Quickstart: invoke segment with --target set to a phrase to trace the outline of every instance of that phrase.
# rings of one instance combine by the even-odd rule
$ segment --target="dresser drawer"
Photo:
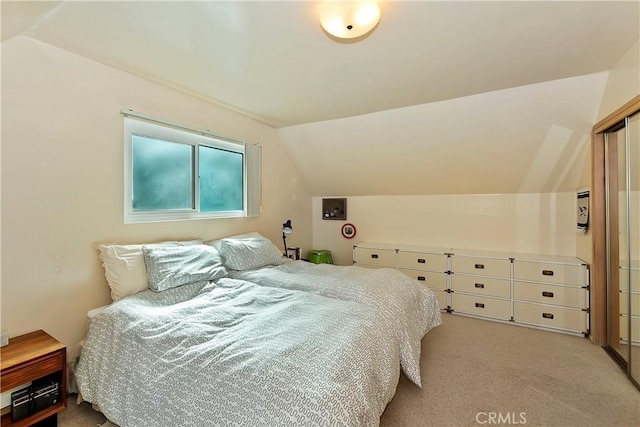
[[[398,251],[398,267],[402,268],[438,271],[443,272],[447,270],[447,256],[444,254],[438,254],[414,252]]]
[[[396,250],[366,248],[356,247],[354,250],[354,261],[358,264],[366,264],[383,267],[396,268]]]
[[[514,281],[514,299],[524,301],[570,307],[582,309],[588,307],[587,294],[586,288],[574,287],[558,286],[534,283],[529,283]]]
[[[461,275],[459,274],[453,274],[451,278],[452,289],[456,292],[461,292],[475,294],[483,296],[492,296],[506,298],[510,298],[511,293],[510,288],[510,281],[507,279],[502,279],[487,277]]]
[[[471,295],[459,294],[455,292],[451,294],[451,307],[455,313],[456,312],[472,314],[506,320],[510,320],[510,301]]]
[[[620,314],[628,315],[629,313],[628,300],[629,302],[629,294],[625,292],[620,292],[619,304],[620,304],[619,308]],[[631,306],[632,312],[636,315],[640,314],[640,293],[631,293]]]
[[[550,263],[514,260],[514,279],[519,280],[542,282],[582,286],[586,286],[586,267],[577,265]]]
[[[620,316],[620,321],[619,328],[621,341],[628,341],[628,332],[629,326],[628,324],[629,320],[629,316]],[[632,330],[632,335],[631,340],[635,342],[640,342],[640,317],[636,316],[631,316]]]
[[[452,271],[455,273],[465,273],[479,275],[510,278],[511,262],[509,259],[486,258],[478,257],[471,257],[452,255]]]
[[[400,271],[409,276],[423,283],[431,289],[439,289],[443,290],[447,288],[447,274],[439,272],[433,272],[416,270],[404,269],[400,269]]]
[[[631,269],[631,292],[640,292],[640,270],[636,269]],[[629,276],[629,269],[622,268],[619,270],[620,290],[629,290],[629,286],[628,282]]]
[[[586,333],[587,329],[587,313],[581,310],[557,306],[545,305],[521,302],[514,302],[514,320],[518,322],[548,327],[570,331]]]

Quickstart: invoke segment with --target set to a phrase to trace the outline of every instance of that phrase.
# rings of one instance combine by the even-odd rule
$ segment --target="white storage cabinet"
[[[589,265],[578,258],[532,254],[521,254],[457,249],[370,243],[362,243],[353,246],[353,263],[368,268],[395,268],[428,286],[438,298],[441,309],[453,313],[577,335],[589,336]],[[620,296],[622,304],[630,297],[640,305],[640,291],[631,290],[631,294],[622,292]],[[622,315],[621,328],[629,320],[625,311]],[[640,322],[635,316],[631,322]],[[633,336],[634,341],[640,338]]]

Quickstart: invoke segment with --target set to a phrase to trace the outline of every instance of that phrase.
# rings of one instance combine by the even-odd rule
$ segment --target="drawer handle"
[[[378,254],[371,254],[371,258],[376,259],[380,258],[379,257]]]
[[[552,298],[554,297],[554,293],[553,292],[543,291],[542,294],[543,297],[547,297]]]
[[[485,268],[484,264],[475,264],[475,268],[478,269],[483,269]]]
[[[552,276],[554,275],[554,271],[550,270],[542,270],[542,274],[545,276]]]
[[[422,264],[426,263],[426,260],[424,259],[417,259],[417,262]]]
[[[554,319],[554,315],[551,313],[542,313],[542,317],[546,319]]]
[[[479,288],[484,289],[485,285],[484,287],[484,284],[479,283],[475,283],[475,288]]]
[[[482,303],[475,303],[475,307],[478,308],[483,308],[486,306]]]
[[[423,276],[418,276],[417,279],[419,281],[424,281],[427,279]]]

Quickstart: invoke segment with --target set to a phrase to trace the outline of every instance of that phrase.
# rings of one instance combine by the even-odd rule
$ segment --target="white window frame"
[[[229,218],[255,216],[259,215],[260,207],[261,185],[260,181],[261,171],[261,147],[256,144],[244,143],[172,123],[158,120],[141,115],[123,111],[124,123],[124,223],[139,223],[206,219]],[[194,156],[193,160],[194,176],[193,188],[194,194],[194,209],[158,210],[133,210],[132,135],[139,135],[171,142],[185,144],[194,147]],[[239,153],[243,154],[243,210],[238,210],[207,212],[200,212],[198,148],[200,145]]]

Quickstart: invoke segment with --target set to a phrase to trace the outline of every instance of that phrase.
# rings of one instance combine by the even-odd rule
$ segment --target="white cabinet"
[[[588,266],[579,259],[567,257],[555,257],[535,255],[517,257],[513,261],[513,318],[514,322],[588,335],[589,331],[589,287]]]
[[[509,253],[387,244],[361,243],[353,247],[353,263],[361,267],[374,268],[395,268],[429,287],[438,298],[441,309],[451,313],[555,331],[587,336],[589,332],[589,266],[578,258],[543,255],[528,255]],[[632,292],[632,304],[640,304],[640,295]],[[621,301],[627,301],[628,294],[621,294]],[[640,320],[633,317],[632,322]]]
[[[361,267],[372,268],[388,267],[398,269],[431,289],[438,299],[441,310],[447,310],[449,305],[448,289],[449,289],[448,279],[449,263],[447,249],[439,248],[409,247],[401,247],[385,244],[364,243],[353,246],[353,264]]]
[[[449,265],[449,255],[446,249],[442,248],[426,248],[407,247],[398,249],[398,269],[407,275],[425,284],[428,288],[432,290],[438,299],[441,310],[447,310],[451,304],[449,298],[449,283],[448,279]]]
[[[451,256],[451,312],[469,314],[500,320],[509,321],[511,317],[511,260],[507,254],[458,250],[454,249]]]
[[[363,244],[353,247],[353,262],[359,266],[369,268],[396,268],[397,264],[397,250],[391,246],[378,244],[372,245]]]
[[[620,288],[619,303],[620,319],[619,323],[620,331],[620,343],[626,343],[628,339],[629,323],[631,323],[631,340],[633,344],[640,345],[640,316],[636,315],[640,312],[640,268],[633,266],[630,269],[626,264],[620,267]],[[631,276],[631,288],[629,285],[629,273]],[[630,316],[629,308],[631,308],[632,315]]]

